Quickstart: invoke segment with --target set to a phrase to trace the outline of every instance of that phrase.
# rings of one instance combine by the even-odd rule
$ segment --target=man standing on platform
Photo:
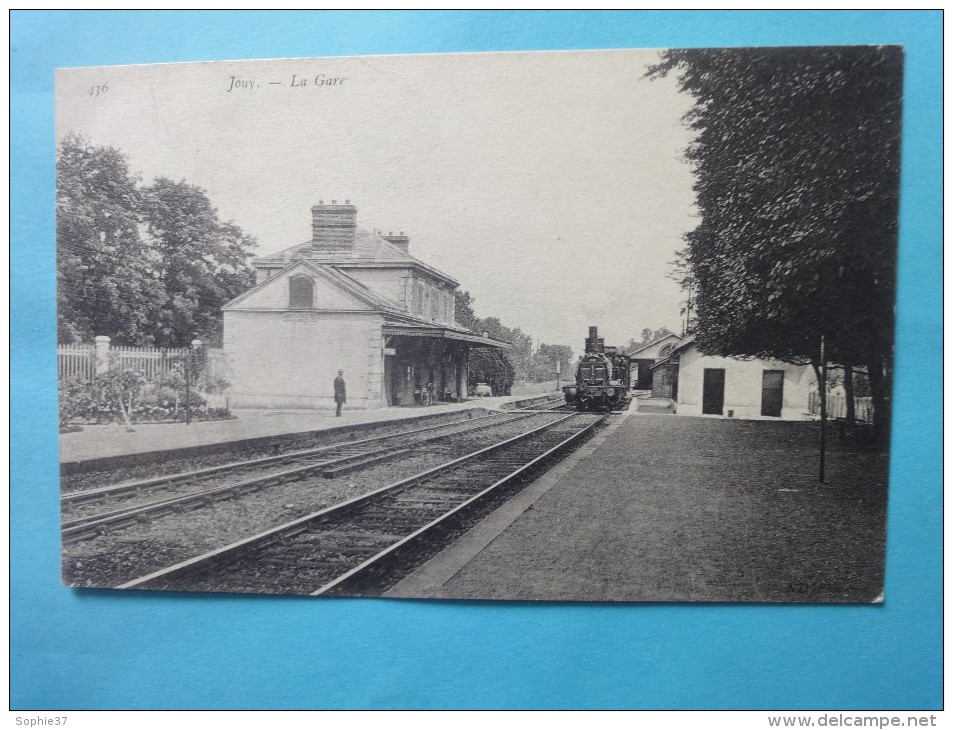
[[[336,416],[341,416],[342,406],[346,401],[346,386],[343,376],[344,370],[339,370],[337,376],[334,381],[334,396],[336,404]]]

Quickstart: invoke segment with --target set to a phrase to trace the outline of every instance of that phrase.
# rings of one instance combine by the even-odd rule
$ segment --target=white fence
[[[833,419],[846,418],[846,397],[842,394],[837,393],[827,395],[827,417]],[[871,397],[854,397],[856,420],[860,422],[873,423],[873,401]],[[815,415],[820,416],[820,400],[819,393],[812,391],[809,396],[809,411]]]
[[[176,370],[183,371],[190,353],[190,348],[166,348],[111,346],[109,337],[97,337],[95,345],[83,344],[62,344],[58,346],[58,376],[61,381],[73,380],[81,382],[90,382],[95,376],[116,367],[141,371],[148,381],[155,382],[160,376]],[[205,365],[200,377],[202,383],[212,384],[211,389],[217,397],[209,399],[217,402],[227,398],[217,385],[227,380],[226,360],[222,349],[205,348]]]
[[[150,381],[154,381],[160,376],[176,369],[182,369],[189,355],[189,348],[140,348],[121,346],[113,346],[109,351],[111,367],[138,370]]]
[[[89,382],[96,374],[95,348],[91,345],[58,345],[58,374],[60,380],[73,380],[81,382]]]

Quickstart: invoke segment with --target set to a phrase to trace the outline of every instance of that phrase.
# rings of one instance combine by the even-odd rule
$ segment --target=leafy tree
[[[897,224],[902,53],[896,47],[840,47],[811,49],[695,49],[667,51],[649,76],[678,72],[680,88],[696,99],[687,121],[697,135],[686,156],[694,165],[701,224],[688,234],[684,257],[695,290],[696,338],[700,348],[709,354],[765,357],[820,366],[819,344],[823,335],[827,359],[850,368],[865,364],[875,404],[875,419],[882,435],[889,423]]]
[[[196,337],[209,344],[218,345],[220,341],[220,308],[227,301],[253,285],[254,275],[247,262],[255,242],[232,223],[221,223],[204,189],[182,181],[174,182],[166,178],[160,178],[143,191],[148,230],[156,256],[156,274],[165,289],[166,299],[153,326],[153,338],[162,346],[185,346]]]
[[[513,366],[499,350],[486,348],[479,348],[472,351],[469,358],[468,382],[471,392],[478,383],[486,383],[490,385],[494,395],[509,395],[514,379],[514,373]]]
[[[125,424],[127,431],[132,431],[131,415],[135,399],[139,397],[148,382],[143,373],[135,369],[125,368],[118,365],[109,369],[105,374],[97,376],[94,384],[101,392],[100,400],[104,402],[114,400]]]
[[[87,341],[98,334],[108,334],[119,344],[152,344],[149,328],[164,297],[161,284],[153,277],[148,246],[139,233],[143,201],[137,178],[130,172],[127,158],[116,148],[94,146],[81,136],[69,135],[61,143],[57,160],[57,190],[56,205],[58,338],[62,342]]]
[[[490,337],[511,343],[512,348],[504,352],[488,348],[476,348],[470,354],[468,380],[471,390],[477,383],[486,382],[492,387],[495,394],[508,394],[515,379],[525,379],[529,361],[532,354],[532,339],[518,329],[512,330],[502,325],[499,319],[494,317],[484,318],[476,317],[473,308],[474,298],[467,292],[455,291],[455,318],[457,323],[476,333],[487,331]]]
[[[220,343],[220,306],[253,284],[253,273],[247,262],[254,242],[234,224],[220,222],[203,189],[160,177],[151,187],[141,188],[139,178],[130,172],[127,156],[115,148],[94,146],[83,137],[70,134],[60,144],[57,161],[57,269],[58,335],[61,342],[87,341],[99,334],[111,336],[116,344],[137,345],[184,346],[197,337],[214,346]]]
[[[468,291],[463,291],[455,290],[455,321],[460,325],[472,331],[476,331],[476,317],[473,308],[474,299]]]
[[[648,339],[644,339],[642,344],[645,345],[658,340],[666,336],[674,334],[671,330],[666,327],[662,327],[652,331],[650,336]]]
[[[572,347],[562,345],[552,345],[541,343],[538,350],[533,354],[528,378],[536,382],[551,381],[555,380],[556,374],[556,363],[559,362],[562,380],[571,379],[573,355]]]

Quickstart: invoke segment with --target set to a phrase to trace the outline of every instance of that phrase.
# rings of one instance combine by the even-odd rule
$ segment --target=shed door
[[[781,417],[783,399],[783,388],[784,370],[763,370],[762,393],[762,399],[761,416]]]
[[[710,369],[706,368],[704,371],[703,382],[703,398],[702,413],[719,415],[723,414],[724,399],[725,373],[725,369]]]

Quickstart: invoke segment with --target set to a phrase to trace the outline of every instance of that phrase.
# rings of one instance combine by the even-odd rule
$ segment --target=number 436
[[[108,92],[108,82],[98,85],[91,86],[87,92],[89,96],[95,98],[105,94]]]

